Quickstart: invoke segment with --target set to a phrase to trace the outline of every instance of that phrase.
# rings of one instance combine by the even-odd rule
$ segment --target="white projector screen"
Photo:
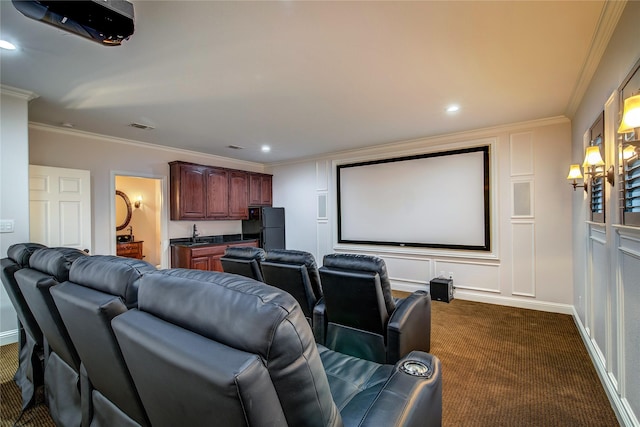
[[[338,242],[345,243],[425,247],[490,251],[489,184],[489,145],[471,148],[389,159],[347,164],[337,166]]]

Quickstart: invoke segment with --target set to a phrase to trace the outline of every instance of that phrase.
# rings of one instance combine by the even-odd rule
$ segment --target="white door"
[[[50,247],[62,246],[91,251],[91,209],[90,172],[86,170],[80,170],[30,165],[29,187],[30,191],[30,241],[43,244]]]

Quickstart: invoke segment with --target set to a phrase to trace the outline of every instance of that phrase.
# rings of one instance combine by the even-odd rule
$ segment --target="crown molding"
[[[621,0],[619,1],[605,1],[603,7],[587,56],[581,70],[578,80],[577,80],[565,112],[566,116],[571,118],[577,110],[596,71],[624,9],[628,0]]]
[[[2,84],[0,84],[0,92],[2,95],[6,95],[21,99],[28,101],[27,102],[39,97],[36,93],[29,91],[17,88]]]
[[[44,131],[83,137],[94,140],[99,140],[114,143],[121,144],[154,150],[164,151],[177,154],[185,154],[209,160],[234,163],[240,167],[245,166],[251,169],[255,168],[264,169],[264,164],[215,155],[194,151],[138,141],[104,135],[75,129],[65,128],[34,122],[29,122],[29,129],[34,129]]]

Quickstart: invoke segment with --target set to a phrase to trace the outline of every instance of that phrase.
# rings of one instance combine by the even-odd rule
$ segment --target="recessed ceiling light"
[[[454,104],[447,107],[446,111],[450,113],[456,112],[460,110],[460,107],[457,105]]]
[[[271,147],[267,145],[263,145],[261,148],[262,152],[265,152],[266,153],[271,151]]]
[[[16,50],[16,46],[8,41],[4,40],[0,40],[0,48],[8,50]]]

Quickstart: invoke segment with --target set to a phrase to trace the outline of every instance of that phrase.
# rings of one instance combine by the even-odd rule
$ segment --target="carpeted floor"
[[[21,412],[22,400],[19,389],[12,378],[16,371],[18,362],[18,343],[0,347],[0,427],[12,427],[19,416]],[[15,426],[56,427],[51,419],[45,405],[41,404],[27,410]]]
[[[443,366],[443,426],[577,426],[610,427],[619,425],[572,317],[567,315],[456,300],[448,304],[434,301],[432,308],[432,341],[431,352],[441,359]]]
[[[443,366],[443,423],[444,427],[555,426],[588,427],[611,427],[619,425],[571,316],[464,301],[456,299],[449,304],[434,301],[432,311],[432,352],[441,359]],[[17,366],[17,344],[0,347],[0,422],[2,427],[12,426],[20,412],[20,400],[18,388],[11,379]],[[24,414],[18,425],[40,427],[54,426],[42,404]]]

